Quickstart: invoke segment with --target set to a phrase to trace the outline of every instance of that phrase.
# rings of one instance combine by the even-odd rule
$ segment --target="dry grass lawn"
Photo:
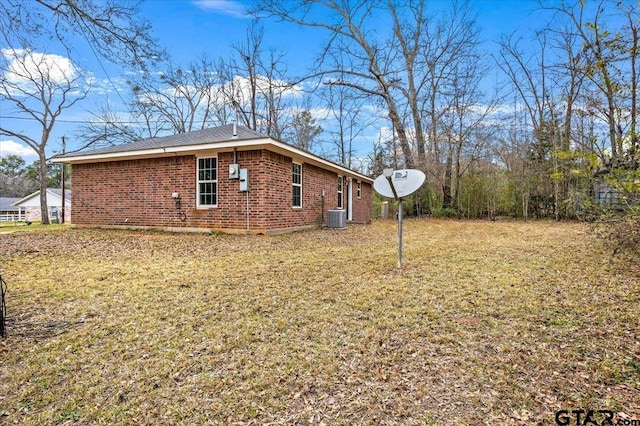
[[[558,409],[613,410],[617,419],[640,419],[640,273],[637,266],[614,259],[583,225],[551,222],[485,222],[424,220],[404,222],[404,270],[396,271],[396,224],[387,220],[341,230],[320,230],[270,237],[63,229],[0,235],[0,272],[8,285],[8,338],[0,341],[0,424],[48,425],[53,424],[436,424],[440,425],[554,424]]]

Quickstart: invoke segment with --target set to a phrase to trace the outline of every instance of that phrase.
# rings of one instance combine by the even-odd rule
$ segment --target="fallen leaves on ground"
[[[551,424],[558,409],[608,409],[636,418],[640,415],[640,327],[637,309],[640,293],[637,274],[609,254],[580,224],[545,222],[504,222],[410,220],[404,222],[403,271],[396,270],[397,228],[391,221],[275,236],[241,236],[77,229],[0,234],[1,274],[10,287],[7,296],[8,338],[0,342],[0,423],[54,424]]]

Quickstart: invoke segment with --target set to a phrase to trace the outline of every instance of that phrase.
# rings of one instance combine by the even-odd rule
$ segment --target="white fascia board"
[[[113,161],[140,158],[159,157],[167,154],[182,153],[195,153],[201,151],[226,149],[236,147],[251,147],[261,145],[268,145],[264,139],[248,139],[246,140],[232,140],[202,144],[178,146],[171,147],[146,149],[131,151],[125,151],[110,153],[105,153],[91,154],[72,156],[66,156],[63,158],[53,158],[51,162],[68,164],[79,163],[88,163],[106,161]]]
[[[19,205],[24,203],[35,196],[38,195],[40,191],[35,191],[37,192],[32,193],[13,203],[10,205],[17,207],[22,207]]]
[[[70,164],[77,163],[88,163],[112,160],[128,159],[135,158],[161,155],[167,152],[166,149],[147,149],[149,150],[144,150],[120,152],[103,154],[92,154],[73,156],[66,156],[63,158],[53,158],[50,160],[54,163]]]
[[[27,204],[33,199],[37,197],[39,199],[40,190],[28,195],[21,199],[11,204],[12,206],[19,207],[23,206]],[[47,203],[50,204],[53,202],[57,202],[57,199],[61,201],[62,197],[55,193],[47,189],[46,193],[47,195]],[[70,204],[71,200],[65,196],[65,201],[66,199]],[[36,205],[35,203],[34,206],[39,206],[39,200]]]
[[[330,168],[348,175],[357,177],[361,180],[371,183],[374,181],[370,178],[345,167],[322,158],[315,155],[283,143],[275,140],[271,140],[271,145],[279,148],[289,153],[292,153],[300,157],[310,160],[309,162],[324,166]]]
[[[149,149],[101,154],[92,154],[72,156],[67,156],[63,158],[53,158],[51,162],[68,164],[79,163],[91,163],[105,161],[112,161],[142,158],[159,157],[169,154],[196,154],[202,151],[219,151],[228,149],[248,147],[249,148],[269,148],[274,147],[281,153],[291,156],[291,155],[308,160],[308,162],[323,166],[358,178],[358,179],[372,183],[372,179],[366,176],[312,154],[289,145],[270,138],[260,138],[258,139],[230,140],[205,144],[201,144]]]

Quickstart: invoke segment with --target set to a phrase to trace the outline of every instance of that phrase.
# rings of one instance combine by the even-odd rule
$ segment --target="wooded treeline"
[[[496,42],[496,53],[488,55],[470,4],[453,1],[449,7],[434,13],[433,4],[422,1],[398,2],[387,1],[369,2],[282,2],[278,0],[262,0],[257,10],[285,21],[326,29],[332,36],[316,72],[333,76],[325,84],[349,88],[353,96],[363,96],[378,102],[393,127],[393,134],[374,143],[370,173],[377,176],[385,166],[424,169],[428,183],[413,201],[414,212],[473,218],[502,215],[521,217],[589,218],[608,205],[621,208],[632,205],[639,187],[637,120],[639,13],[634,1],[541,1],[531,20],[545,24],[531,32],[504,35]],[[373,18],[386,15],[387,26]],[[308,16],[323,16],[323,21],[311,21]],[[323,14],[313,13],[315,8],[324,8]],[[386,33],[374,29],[389,28]]]
[[[540,27],[501,36],[499,40],[483,40],[473,3],[453,0],[449,3],[418,0],[289,1],[255,0],[250,11],[256,18],[248,27],[245,39],[232,44],[232,54],[218,58],[204,54],[187,64],[176,64],[147,37],[131,37],[148,32],[149,24],[135,16],[136,9],[116,8],[121,14],[108,19],[90,19],[92,10],[100,14],[119,2],[111,0],[99,4],[86,0],[84,9],[66,1],[37,0],[47,10],[69,9],[73,12],[57,18],[73,25],[73,16],[84,26],[98,25],[98,37],[88,40],[109,54],[118,43],[124,47],[120,60],[137,70],[130,74],[126,112],[106,103],[76,137],[82,147],[128,142],[136,139],[189,131],[234,121],[376,177],[385,167],[422,169],[428,177],[424,188],[409,201],[410,213],[474,218],[503,216],[519,217],[589,218],[607,204],[622,207],[632,205],[639,186],[637,120],[639,9],[636,1],[590,0],[540,2],[530,19]],[[306,73],[294,75],[289,71],[287,52],[264,46],[264,25],[278,21],[283,31],[295,24],[326,33],[326,45],[308,47],[317,51],[317,60]],[[69,106],[81,71],[77,69],[58,85]],[[28,23],[29,12],[12,0],[2,13]],[[14,81],[5,79],[4,97],[19,102],[16,87]],[[26,62],[23,38],[13,49],[11,60]],[[30,143],[43,159],[46,139],[31,139]],[[369,156],[357,155],[355,147],[369,146]],[[124,35],[118,39],[109,36],[115,27]],[[4,41],[17,43],[6,30]],[[47,136],[53,122],[43,121]],[[4,61],[3,76],[12,62]],[[80,91],[76,102],[88,93]]]

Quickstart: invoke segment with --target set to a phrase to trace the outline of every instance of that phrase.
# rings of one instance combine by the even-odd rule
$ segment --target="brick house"
[[[329,211],[342,210],[347,222],[367,223],[371,220],[372,200],[372,179],[335,163],[242,126],[226,125],[172,136],[153,138],[96,150],[56,156],[54,162],[72,164],[72,184],[73,224],[77,226],[140,228],[159,228],[167,230],[245,232],[270,234],[319,227],[327,223]]]

